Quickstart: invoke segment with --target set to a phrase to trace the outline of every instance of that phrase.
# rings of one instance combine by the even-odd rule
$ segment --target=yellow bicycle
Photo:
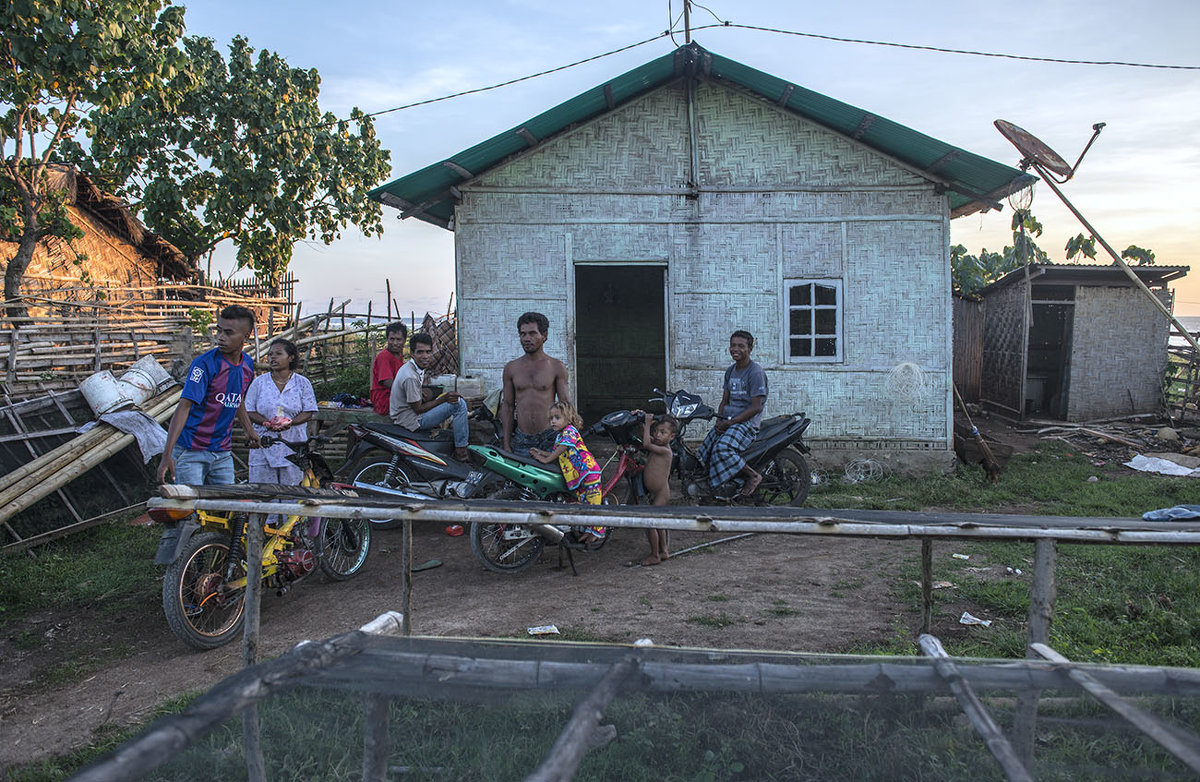
[[[171,630],[184,642],[197,649],[212,649],[234,640],[243,625],[247,566],[245,558],[247,514],[173,510],[150,509],[152,519],[175,526],[164,533],[164,540],[173,552],[163,579],[163,610]],[[365,520],[294,516],[269,516],[265,525],[265,540],[262,555],[263,586],[282,595],[295,583],[319,568],[329,580],[340,581],[353,577],[365,564],[370,548],[370,523]],[[324,437],[301,443],[285,443],[295,452],[287,458],[304,469],[303,487],[319,487],[333,475],[325,462],[310,446]],[[276,440],[264,438],[264,446]]]

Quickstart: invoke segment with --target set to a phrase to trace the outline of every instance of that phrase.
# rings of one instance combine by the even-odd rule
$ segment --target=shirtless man
[[[562,362],[547,355],[542,349],[548,333],[548,319],[540,313],[526,312],[519,317],[517,324],[519,337],[524,355],[507,363],[503,371],[503,395],[500,407],[504,449],[527,456],[531,447],[551,451],[556,432],[549,427],[548,410],[556,400],[570,401],[566,369]]]

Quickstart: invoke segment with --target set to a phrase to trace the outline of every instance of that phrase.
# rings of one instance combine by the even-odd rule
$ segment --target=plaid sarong
[[[715,489],[741,471],[746,464],[742,454],[754,440],[759,428],[747,422],[732,425],[724,432],[719,434],[715,428],[709,431],[697,455],[707,465],[711,487]]]

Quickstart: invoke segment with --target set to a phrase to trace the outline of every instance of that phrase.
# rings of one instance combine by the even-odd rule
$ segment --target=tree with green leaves
[[[6,266],[4,290],[7,315],[18,318],[27,312],[20,298],[20,286],[39,242],[54,237],[70,241],[83,235],[69,220],[65,193],[52,187],[49,166],[59,159],[63,146],[79,135],[84,118],[95,111],[117,111],[149,96],[166,103],[172,98],[162,91],[169,82],[179,78],[185,54],[175,46],[183,31],[183,9],[158,0],[10,0],[0,5],[0,28],[6,32],[0,42],[3,64],[0,73],[0,154],[3,158],[3,174],[0,178],[0,241],[16,245],[16,252]]]
[[[1080,254],[1089,259],[1095,260],[1097,255],[1096,246],[1096,238],[1092,236],[1085,236],[1081,233],[1068,240],[1065,248],[1067,259],[1071,260]],[[1121,258],[1138,266],[1155,264],[1155,252],[1134,245],[1129,245],[1121,254]]]
[[[196,262],[228,238],[236,245],[237,268],[250,267],[259,278],[276,282],[291,261],[294,243],[311,238],[330,244],[348,224],[357,225],[367,236],[383,232],[381,206],[367,197],[367,190],[390,173],[389,153],[380,147],[371,118],[355,108],[345,120],[319,109],[320,77],[315,70],[293,68],[274,52],[256,52],[243,37],[233,39],[227,62],[209,38],[187,37],[182,43],[190,68],[166,80],[166,89],[125,105],[107,106],[90,114],[87,125],[91,141],[90,155],[75,149],[75,160],[112,190],[135,203],[144,222]]]
[[[1013,235],[1013,245],[1007,246],[999,253],[982,250],[978,256],[968,254],[967,249],[962,244],[951,247],[951,269],[952,289],[960,294],[969,296],[977,294],[982,288],[1006,274],[1028,263],[1050,263],[1049,257],[1033,240],[1042,235],[1043,227],[1029,209],[1015,209],[1011,224]]]

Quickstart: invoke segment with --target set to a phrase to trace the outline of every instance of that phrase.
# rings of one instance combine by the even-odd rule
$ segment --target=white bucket
[[[162,367],[153,355],[146,355],[131,365],[130,370],[138,368],[152,379],[155,384],[155,391],[161,393],[177,383],[166,369]]]
[[[122,393],[136,405],[140,406],[155,395],[157,387],[156,381],[140,367],[133,365],[125,372],[118,381]]]
[[[109,370],[102,370],[87,377],[79,384],[79,388],[88,404],[97,416],[131,406],[134,402],[124,394],[122,385]]]

